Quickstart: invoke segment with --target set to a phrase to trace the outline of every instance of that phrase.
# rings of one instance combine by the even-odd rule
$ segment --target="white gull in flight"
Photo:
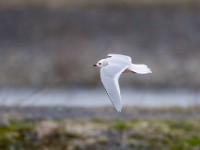
[[[119,112],[122,110],[121,97],[119,85],[118,80],[121,74],[124,73],[133,72],[131,73],[145,74],[152,73],[151,69],[146,65],[144,64],[133,64],[132,61],[131,57],[125,55],[117,54],[109,54],[107,55],[108,57],[107,58],[99,60],[94,66],[100,67],[100,74],[101,80],[110,99],[117,111]]]

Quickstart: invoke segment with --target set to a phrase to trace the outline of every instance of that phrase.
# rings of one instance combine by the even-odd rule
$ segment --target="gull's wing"
[[[106,56],[111,57],[112,57],[124,59],[131,62],[132,60],[130,56],[123,55],[119,54],[109,54]]]
[[[117,110],[119,112],[120,112],[122,108],[121,99],[120,90],[118,80],[121,74],[128,66],[122,65],[109,65],[102,68],[101,68],[100,72],[101,80],[110,99],[113,104]]]

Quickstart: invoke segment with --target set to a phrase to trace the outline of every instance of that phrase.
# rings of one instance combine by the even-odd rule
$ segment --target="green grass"
[[[10,149],[26,149],[30,150],[39,149],[43,149],[48,148],[49,150],[58,149],[66,149],[70,148],[77,149],[93,149],[101,147],[101,149],[119,149],[121,145],[125,146],[127,148],[131,148],[149,150],[158,149],[163,150],[167,149],[168,150],[194,150],[199,148],[200,142],[200,125],[200,120],[190,119],[181,120],[165,119],[149,119],[127,120],[121,120],[117,119],[105,120],[101,118],[96,118],[89,120],[73,120],[68,121],[62,120],[53,120],[59,124],[59,129],[54,132],[50,135],[46,137],[39,138],[37,133],[35,129],[38,124],[41,120],[36,121],[32,122],[22,121],[10,121],[8,125],[4,125],[0,126],[0,148],[5,150]],[[70,126],[72,128],[65,129],[66,125]]]
[[[111,123],[110,127],[111,129],[122,130],[130,129],[131,128],[131,124],[128,122],[124,120],[118,120],[114,121],[113,123]]]

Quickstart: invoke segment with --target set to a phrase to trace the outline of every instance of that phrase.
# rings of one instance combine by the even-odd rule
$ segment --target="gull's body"
[[[142,64],[133,64],[132,61],[131,57],[119,54],[108,54],[108,57],[99,61],[98,63],[94,65],[100,67],[100,74],[101,80],[110,99],[117,111],[120,112],[122,108],[121,100],[121,96],[120,91],[118,80],[121,74],[124,73],[131,72],[141,74],[145,74],[152,73],[151,71],[146,65]]]

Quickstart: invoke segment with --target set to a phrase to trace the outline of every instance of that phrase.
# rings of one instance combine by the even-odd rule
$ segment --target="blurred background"
[[[196,0],[83,0],[9,0],[0,0],[0,119],[0,149],[7,149],[80,149],[178,149],[200,149],[200,133],[194,131],[199,131],[200,79],[199,59],[200,55],[200,2]],[[120,79],[120,83],[124,108],[121,114],[116,112],[108,98],[100,81],[98,68],[93,68],[93,64],[105,57],[109,53],[117,53],[131,56],[134,63],[145,63],[152,69],[153,73],[149,75],[143,75],[123,74]],[[54,138],[59,139],[56,143]]]

